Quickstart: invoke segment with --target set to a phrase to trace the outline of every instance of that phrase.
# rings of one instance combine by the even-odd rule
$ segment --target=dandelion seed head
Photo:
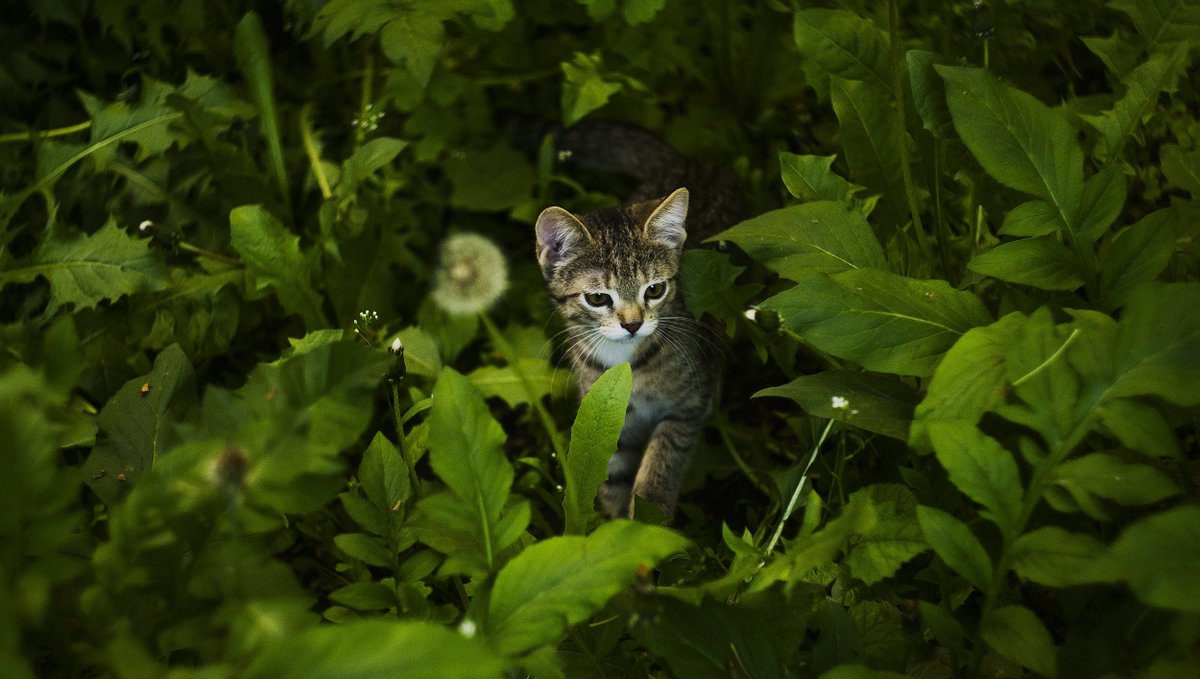
[[[492,241],[477,234],[466,233],[450,237],[442,244],[440,265],[435,275],[433,299],[443,310],[456,315],[465,315],[485,310],[492,305],[502,296],[508,284],[507,265],[504,255]]]

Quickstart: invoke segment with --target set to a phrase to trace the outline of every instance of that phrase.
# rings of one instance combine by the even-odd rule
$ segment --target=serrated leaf
[[[837,140],[850,167],[852,180],[865,186],[869,193],[880,196],[875,216],[898,228],[911,220],[903,176],[902,157],[897,151],[901,144],[908,144],[907,132],[901,128],[888,91],[866,82],[834,78],[831,84],[831,101],[839,123]]]
[[[888,43],[886,34],[869,19],[846,10],[805,9],[794,12],[794,40],[802,58],[809,61],[826,74],[849,80],[867,81],[871,87],[890,94],[891,82],[889,71]]]
[[[1177,144],[1165,144],[1160,147],[1159,161],[1164,177],[1174,186],[1190,193],[1194,201],[1200,199],[1200,149],[1185,151]]]
[[[174,343],[159,353],[150,372],[132,379],[125,383],[101,410],[97,418],[99,430],[96,445],[83,468],[84,478],[101,499],[110,506],[179,439],[173,427],[184,421],[197,403],[197,389],[195,372],[180,346]]]
[[[1017,531],[1023,493],[1018,469],[1012,454],[973,425],[961,422],[935,422],[930,424],[929,433],[937,458],[948,472],[951,482],[963,492],[985,508],[980,515],[996,524],[1004,535],[1011,535]]]
[[[1180,215],[1176,209],[1164,208],[1153,212],[1118,234],[1109,247],[1102,250],[1099,264],[1100,300],[1102,306],[1111,311],[1122,306],[1135,289],[1156,279],[1166,267],[1175,251]]]
[[[1186,69],[1188,47],[1181,45],[1170,51],[1154,53],[1122,79],[1125,89],[1124,95],[1117,101],[1112,109],[1098,115],[1085,114],[1081,117],[1101,133],[1108,158],[1117,157],[1120,151],[1141,124],[1155,109],[1162,94],[1174,92]]]
[[[563,123],[569,126],[581,120],[588,114],[606,104],[610,98],[624,88],[623,83],[607,78],[601,71],[602,66],[598,57],[577,52],[571,62],[562,62],[561,66],[564,76],[562,99]]]
[[[971,271],[1007,282],[1026,285],[1045,290],[1073,290],[1083,285],[1084,280],[1070,251],[1053,236],[1041,236],[1007,242],[973,257],[968,266]]]
[[[876,520],[869,530],[850,539],[845,562],[852,575],[870,585],[894,575],[905,562],[929,548],[924,538],[916,516],[917,500],[910,490],[898,484],[875,484],[851,493],[850,502],[865,502],[873,507]]]
[[[835,370],[799,377],[785,385],[760,390],[752,397],[773,396],[788,398],[799,404],[805,412],[817,417],[842,420],[856,427],[906,441],[918,395],[916,391],[897,378],[872,373],[846,370]],[[846,408],[834,408],[833,397],[845,398],[849,404]]]
[[[855,269],[831,275],[819,274],[805,278],[794,287],[767,300],[762,306],[778,312],[784,325],[817,348],[841,358],[854,361],[871,370],[904,375],[926,376],[931,374],[945,352],[967,329],[991,323],[987,310],[974,294],[953,289],[944,280],[921,281],[874,269]]]
[[[1090,582],[1082,574],[1093,561],[1103,555],[1106,547],[1102,542],[1087,534],[1071,532],[1058,527],[1048,526],[1023,534],[1013,544],[1010,552],[1011,568],[1023,579],[1054,587],[1065,587]]]
[[[855,194],[862,191],[863,187],[853,184],[834,172],[831,167],[837,155],[822,156],[793,154],[785,151],[780,151],[779,158],[782,179],[789,192],[796,198],[806,201],[830,201],[844,203],[852,202]]]
[[[980,542],[965,524],[942,510],[922,505],[917,507],[917,516],[923,534],[928,544],[948,566],[961,575],[978,590],[986,592],[990,589],[991,576],[993,569],[991,561]]]
[[[1126,462],[1118,457],[1103,453],[1093,453],[1067,461],[1054,468],[1049,477],[1050,482],[1073,493],[1083,492],[1114,501],[1120,504],[1130,506],[1156,503],[1181,492],[1177,485],[1168,477],[1156,469],[1145,464]]]
[[[593,385],[583,399],[573,425],[567,457],[563,460],[564,486],[565,492],[563,502],[567,533],[583,534],[595,515],[594,504],[597,490],[607,477],[607,463],[617,448],[617,444],[624,422],[632,384],[632,372],[629,363],[622,363],[605,372]]]
[[[862,213],[844,204],[827,201],[818,201],[772,211],[742,222],[710,239],[732,241],[753,258],[784,277],[797,281],[820,272],[832,273],[860,268],[888,269],[887,263],[879,243]]]
[[[244,670],[246,679],[272,679],[285,676],[296,679],[312,679],[346,675],[349,667],[358,676],[402,676],[408,679],[481,679],[502,677],[508,663],[479,642],[435,623],[420,621],[367,620],[312,627],[297,633],[272,636]]]
[[[762,289],[762,285],[755,283],[737,285],[736,280],[746,268],[734,265],[727,255],[710,250],[693,249],[684,251],[680,261],[679,283],[688,311],[698,318],[707,313],[722,323],[731,338],[738,327],[736,321],[745,311],[751,299],[757,296]],[[716,338],[704,336],[711,331],[703,325],[689,330],[700,337],[697,341],[717,342]]]
[[[386,57],[395,64],[404,66],[404,70],[422,90],[428,83],[440,57],[445,36],[442,22],[436,17],[410,5],[393,11],[392,18],[380,31],[380,43]]]
[[[1049,632],[1033,612],[1023,606],[1011,605],[995,609],[982,623],[980,632],[984,640],[1000,655],[1051,679],[1057,676],[1057,651]]]
[[[1125,580],[1141,601],[1158,607],[1195,613],[1200,612],[1200,592],[1195,584],[1196,564],[1200,562],[1200,506],[1182,505],[1145,518],[1129,526],[1109,549],[1106,556],[1093,562],[1085,575],[1100,580]]]
[[[103,301],[114,301],[134,293],[163,289],[167,278],[165,268],[149,249],[149,241],[130,237],[110,218],[102,228],[93,234],[78,236],[69,242],[59,243],[45,240],[31,258],[20,265],[0,272],[0,288],[9,283],[25,283],[43,275],[50,284],[50,297],[44,314],[48,318],[65,306],[70,305],[77,310],[94,308]]]
[[[260,205],[248,205],[234,208],[230,214],[231,243],[257,277],[259,289],[271,286],[286,310],[302,315],[309,330],[327,326],[321,306],[321,300],[312,288],[311,266],[300,250],[299,237],[290,233],[276,217]]]
[[[1193,0],[1114,0],[1108,5],[1126,14],[1131,18],[1137,31],[1147,42],[1148,51],[1154,52],[1160,47],[1168,47],[1183,42],[1195,43],[1200,32],[1200,5]]]
[[[615,520],[604,524],[588,537],[570,536],[549,538],[530,546],[501,569],[496,579],[488,606],[487,635],[496,649],[504,655],[518,655],[541,645],[555,643],[565,635],[568,627],[584,620],[601,609],[610,599],[635,580],[639,567],[650,566],[687,546],[687,540],[672,530],[625,520]]]
[[[245,77],[251,88],[251,95],[259,111],[259,119],[263,128],[262,134],[266,141],[271,170],[280,192],[281,197],[286,201],[290,194],[283,156],[281,136],[275,102],[269,46],[262,22],[257,14],[252,11],[246,14],[235,28],[234,43],[234,52]]]
[[[524,377],[516,371],[514,365],[498,366],[483,366],[471,372],[467,378],[486,398],[499,397],[510,407],[530,403],[530,394],[526,387],[526,383],[532,388],[534,397],[540,399],[553,393],[562,396],[566,387],[570,386],[570,376],[552,366],[543,358],[518,357],[516,363]]]

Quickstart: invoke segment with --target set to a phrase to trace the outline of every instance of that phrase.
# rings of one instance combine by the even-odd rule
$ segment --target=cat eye
[[[584,293],[583,297],[587,304],[594,307],[601,307],[611,305],[612,301],[610,295],[603,293]]]
[[[666,292],[666,282],[657,282],[647,287],[644,293],[645,300],[653,300],[661,298]]]

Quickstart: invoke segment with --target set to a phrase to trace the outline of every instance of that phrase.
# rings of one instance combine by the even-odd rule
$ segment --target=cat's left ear
[[[685,225],[689,200],[689,191],[685,188],[679,188],[664,199],[645,222],[644,234],[650,239],[664,242],[671,245],[677,249],[682,249],[687,236]]]

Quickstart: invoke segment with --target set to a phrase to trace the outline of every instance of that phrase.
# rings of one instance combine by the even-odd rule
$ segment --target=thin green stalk
[[[0,143],[26,142],[38,139],[43,139],[64,136],[89,129],[93,123],[89,120],[74,125],[42,131],[31,130],[26,132],[19,132],[0,134]]]
[[[952,280],[949,255],[950,235],[943,211],[940,180],[942,144],[941,140],[935,137],[933,141],[933,176],[932,180],[933,206],[938,243],[938,251],[944,278],[957,286],[958,280]]]
[[[809,471],[828,435],[835,420],[829,420],[817,442],[813,447],[800,478],[766,549],[764,554],[768,555],[772,553],[781,536],[785,524],[795,510],[802,489],[807,479]]]
[[[316,148],[310,122],[311,103],[307,103],[301,110],[299,121],[299,127],[303,144],[313,172],[324,199],[328,200],[333,194],[328,180],[322,168],[319,155]]]
[[[192,244],[185,241],[180,241],[177,246],[181,250],[188,252],[229,265],[239,267],[244,267],[245,263],[239,259],[230,257]]]
[[[364,143],[369,129],[372,112],[373,82],[375,74],[374,52],[368,52],[364,69],[362,85],[360,96],[360,109],[358,117],[358,123],[355,127],[355,151]]]
[[[544,406],[539,396],[532,386],[521,367],[515,352],[486,312],[480,312],[479,316],[497,349],[507,362],[520,382],[531,405],[537,414],[551,441],[552,446],[556,455],[560,461],[565,459],[565,451],[556,426],[552,418]]]
[[[769,497],[770,493],[769,489],[766,484],[760,481],[739,453],[728,432],[728,424],[723,412],[718,411],[715,421],[721,439],[731,457],[742,472],[757,488]]]
[[[1076,327],[1064,342],[1052,355],[1048,357],[1040,364],[1024,375],[1012,382],[1011,385],[1014,389],[1035,376],[1054,362],[1069,346],[1082,331]]]
[[[901,169],[907,202],[918,244],[928,259],[932,261],[933,253],[922,223],[914,185],[908,141],[906,117],[906,102],[903,86],[903,77],[904,71],[897,5],[895,0],[889,0],[889,24],[891,63],[891,83],[895,99],[895,107],[901,136],[898,150],[901,162]]]
[[[415,463],[412,459],[404,429],[403,422],[399,407],[399,382],[391,382],[391,404],[399,451],[406,467],[412,488],[417,495],[421,495],[421,484],[415,470]]]

